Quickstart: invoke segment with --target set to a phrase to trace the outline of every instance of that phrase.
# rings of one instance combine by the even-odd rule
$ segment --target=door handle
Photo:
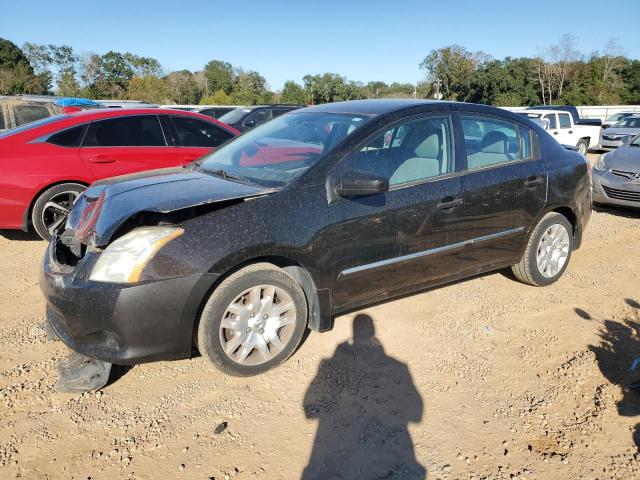
[[[463,204],[463,200],[462,198],[458,198],[450,201],[442,202],[437,204],[437,208],[441,210],[451,210]]]
[[[568,133],[570,134],[573,134],[573,131],[571,130],[570,129]]]
[[[553,133],[552,131],[553,135],[558,135],[558,131],[553,131]]]
[[[91,163],[115,163],[116,159],[111,157],[100,155],[93,157],[91,157],[87,160]]]
[[[528,188],[536,188],[536,187],[544,182],[544,178],[542,176],[539,176],[535,177],[530,177],[525,181],[524,185]]]

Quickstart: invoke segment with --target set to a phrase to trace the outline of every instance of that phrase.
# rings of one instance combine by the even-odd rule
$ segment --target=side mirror
[[[356,197],[376,194],[388,191],[389,187],[388,179],[379,175],[370,172],[354,171],[350,171],[345,173],[337,179],[336,194],[342,197]]]

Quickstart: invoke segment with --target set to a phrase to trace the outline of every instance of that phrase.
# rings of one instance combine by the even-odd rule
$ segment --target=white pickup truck
[[[600,133],[601,127],[596,125],[591,125],[575,124],[571,115],[567,111],[553,110],[551,109],[547,110],[538,109],[518,112],[526,117],[539,120],[543,125],[547,125],[546,129],[559,143],[576,147],[581,154],[586,155],[589,148],[595,148],[598,144],[600,140]]]

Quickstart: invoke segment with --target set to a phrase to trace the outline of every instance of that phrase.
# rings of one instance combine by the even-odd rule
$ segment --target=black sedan
[[[564,273],[592,212],[588,165],[582,155],[562,147],[540,127],[522,116],[488,106],[412,100],[375,100],[328,104],[297,110],[254,129],[188,167],[146,172],[97,182],[83,193],[71,212],[66,227],[52,238],[44,260],[41,286],[47,301],[47,317],[50,327],[72,349],[97,362],[124,364],[189,357],[194,341],[201,354],[223,371],[235,375],[255,375],[279,365],[294,352],[307,328],[320,332],[331,328],[336,315],[391,298],[489,271],[510,267],[519,280],[539,287],[553,283]]]

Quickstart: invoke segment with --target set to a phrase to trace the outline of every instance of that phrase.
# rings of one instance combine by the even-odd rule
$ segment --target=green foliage
[[[214,94],[202,97],[199,104],[206,105],[232,105],[233,101],[231,97],[222,90],[217,90]]]
[[[232,92],[235,77],[232,65],[230,63],[218,60],[212,60],[204,66],[204,72],[209,92],[215,92],[221,90],[227,94]]]
[[[640,61],[626,59],[616,41],[609,41],[602,50],[584,58],[576,48],[574,36],[563,35],[557,44],[547,47],[537,58],[518,58],[492,59],[482,52],[473,52],[460,45],[452,45],[433,50],[426,55],[420,65],[426,74],[425,80],[416,84],[378,81],[356,82],[333,72],[304,76],[302,85],[288,80],[280,92],[274,93],[269,89],[265,78],[256,71],[245,71],[229,62],[213,59],[198,72],[183,70],[165,75],[159,60],[126,52],[110,51],[102,55],[91,53],[79,55],[69,46],[25,43],[21,49],[10,41],[0,38],[0,94],[33,93],[54,93],[67,96],[81,96],[98,99],[130,99],[161,103],[198,104],[235,104],[248,105],[273,103],[312,104],[367,98],[433,98],[438,91],[447,99],[503,106],[521,106],[544,103],[589,104],[640,104]]]
[[[287,81],[284,85],[282,91],[280,95],[280,103],[293,104],[307,104],[306,93],[303,87],[293,81]]]
[[[233,103],[240,105],[254,105],[260,103],[264,96],[267,92],[266,87],[266,80],[258,72],[252,71],[245,72],[239,69],[233,84],[231,96],[233,100]]]
[[[127,95],[128,99],[134,99],[151,103],[157,103],[162,104],[171,102],[171,86],[168,80],[164,78],[160,78],[156,76],[146,76],[144,77],[134,77],[129,81]]]

